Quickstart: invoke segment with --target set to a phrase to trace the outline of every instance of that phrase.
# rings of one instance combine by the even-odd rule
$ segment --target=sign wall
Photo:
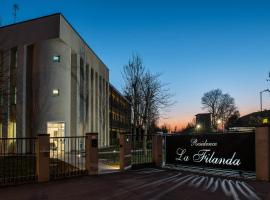
[[[254,131],[249,133],[235,133],[215,134],[181,135],[166,135],[166,164],[173,164],[180,165],[180,164],[197,166],[204,167],[208,167],[229,169],[233,169],[247,171],[255,171],[255,135]]]

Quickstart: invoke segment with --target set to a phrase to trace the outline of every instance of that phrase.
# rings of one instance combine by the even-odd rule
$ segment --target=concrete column
[[[109,85],[107,81],[106,84],[106,91],[107,95],[106,100],[106,121],[107,119],[106,124],[106,129],[108,141],[108,145],[110,145],[110,126],[109,128],[110,124],[110,115],[109,117],[110,112],[109,99],[110,98]]]
[[[257,129],[256,127],[255,138],[255,152],[256,164],[256,178],[257,180],[270,181],[270,127],[258,127]]]
[[[127,135],[122,133],[120,133],[119,144],[120,142],[120,171],[124,171],[130,168],[131,168],[131,139],[131,135]]]
[[[38,180],[38,182],[45,182],[49,181],[50,175],[49,167],[50,157],[50,151],[49,138],[49,134],[42,134],[38,135],[36,147],[36,168]]]
[[[85,165],[87,171],[88,169],[88,174],[91,175],[99,174],[98,173],[98,133],[86,133],[86,139],[85,146],[86,152]]]
[[[152,155],[153,163],[158,167],[160,167],[162,164],[162,135],[158,134],[152,136]]]

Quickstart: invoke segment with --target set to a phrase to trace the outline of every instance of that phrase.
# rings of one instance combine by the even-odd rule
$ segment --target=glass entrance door
[[[56,151],[64,151],[64,146],[65,140],[64,142],[65,130],[65,123],[63,122],[48,122],[47,125],[47,132],[50,136],[51,137],[50,142],[50,149]]]

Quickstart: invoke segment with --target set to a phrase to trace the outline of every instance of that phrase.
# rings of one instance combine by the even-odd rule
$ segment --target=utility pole
[[[16,23],[17,17],[17,12],[19,9],[19,5],[17,4],[13,4],[13,11],[14,23]]]
[[[268,89],[266,89],[260,92],[260,109],[262,112],[263,107],[262,109],[262,93],[265,92],[270,92],[270,90]]]

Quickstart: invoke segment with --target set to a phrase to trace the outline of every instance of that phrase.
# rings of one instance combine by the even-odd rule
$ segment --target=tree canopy
[[[224,94],[221,89],[215,89],[205,93],[201,99],[201,102],[203,106],[203,109],[206,109],[212,116],[212,126],[213,128],[217,128],[218,122],[218,120],[221,120],[223,124],[226,124],[229,118],[237,111],[237,107],[236,107],[234,98],[230,96],[230,95],[226,93]]]

